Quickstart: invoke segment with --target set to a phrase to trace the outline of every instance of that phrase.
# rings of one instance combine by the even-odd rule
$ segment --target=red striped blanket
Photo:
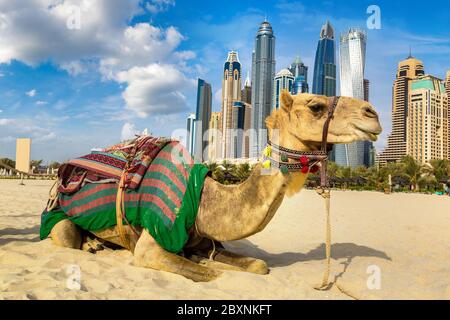
[[[124,200],[126,217],[124,224],[128,221],[131,225],[139,225],[146,228],[160,245],[170,252],[179,252],[187,241],[188,230],[194,223],[199,203],[204,180],[208,170],[204,165],[194,165],[193,159],[185,148],[178,141],[162,140],[156,142],[152,139],[142,139],[145,150],[139,149],[140,159],[133,163],[135,170],[128,181],[130,188],[126,191]],[[41,238],[46,238],[54,225],[62,219],[69,219],[83,229],[93,231],[101,230],[116,225],[115,209],[116,205],[117,181],[121,177],[117,168],[120,166],[120,158],[117,166],[110,166],[111,162],[103,161],[103,157],[84,157],[69,161],[65,170],[72,169],[72,175],[62,172],[62,177],[67,177],[66,184],[61,189],[58,199],[58,207],[50,211],[44,211],[41,221]],[[91,181],[94,175],[107,180]],[[68,189],[77,191],[67,192]],[[128,149],[130,155],[134,153]],[[141,173],[142,167],[146,170]],[[120,146],[121,151],[125,150]]]

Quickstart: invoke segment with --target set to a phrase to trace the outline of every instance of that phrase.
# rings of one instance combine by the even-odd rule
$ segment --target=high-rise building
[[[251,98],[252,92],[251,84],[249,75],[247,74],[246,81],[245,79],[244,87],[241,92],[241,99],[244,104],[245,111],[244,120],[244,136],[243,140],[244,148],[243,152],[242,157],[247,158],[250,156],[250,134],[252,114]]]
[[[299,56],[297,56],[293,63],[289,66],[288,70],[291,72],[294,77],[294,83],[292,87],[293,88],[289,90],[292,94],[305,93],[309,92],[309,88],[307,80],[308,68],[301,60]]]
[[[245,114],[247,110],[245,106],[245,103],[241,101],[238,101],[233,104],[233,127],[235,130],[233,133],[233,145],[232,158],[241,158],[245,155],[244,143],[245,131],[244,133],[245,127]]]
[[[222,112],[212,112],[210,119],[209,125],[208,136],[208,159],[211,163],[222,157],[222,153],[221,149],[222,145]]]
[[[259,157],[267,142],[267,136],[265,120],[270,113],[272,105],[273,87],[273,81],[275,74],[275,38],[272,27],[268,21],[264,21],[259,28],[255,41],[255,47],[252,58],[252,117],[251,126],[252,130],[251,137],[251,157]]]
[[[369,101],[369,97],[370,81],[368,79],[364,79],[364,99],[365,101]]]
[[[342,34],[340,38],[340,91],[342,96],[352,97],[364,100],[364,76],[365,62],[366,40],[366,36],[365,32],[359,29],[353,28],[347,32]],[[349,144],[341,144],[335,145],[335,162],[340,165],[354,167],[371,165],[366,161],[370,157],[366,154],[369,149],[364,141],[357,141]]]
[[[334,31],[328,20],[320,31],[320,39],[318,42],[315,58],[313,81],[312,93],[329,96],[336,96],[336,72],[335,49],[335,42]]]
[[[245,80],[243,89],[241,91],[241,101],[242,101],[246,103],[251,104],[251,100],[252,90],[250,77],[248,73]]]
[[[195,123],[196,115],[192,113],[188,116],[187,121],[187,128],[186,143],[186,147],[191,155],[193,156],[194,155],[195,137]]]
[[[397,162],[408,153],[406,148],[407,140],[407,127],[406,120],[408,112],[408,99],[411,81],[424,74],[424,67],[422,61],[415,58],[410,55],[406,59],[399,62],[397,70],[396,79],[394,80],[392,92],[392,109],[391,114],[392,130],[387,139],[387,146],[379,156],[378,160],[381,166],[389,162]]]
[[[196,115],[195,124],[196,131],[195,138],[195,159],[200,162],[204,161],[206,157],[205,151],[208,143],[206,134],[209,127],[209,123],[211,115],[212,93],[211,89],[211,85],[204,80],[199,78],[198,80],[197,97]]]
[[[286,90],[290,92],[293,90],[294,82],[295,79],[292,73],[287,69],[283,69],[279,72],[278,72],[274,79],[274,83],[273,104],[273,109],[278,109],[280,105],[280,101],[279,100],[281,93],[282,90]]]
[[[450,109],[450,70],[448,70],[446,74],[445,83],[446,92],[447,96],[447,99],[449,107]],[[450,119],[449,121],[449,126],[448,130],[449,134],[449,139],[448,143],[449,147],[448,153],[450,158]],[[450,117],[450,111],[449,113],[449,119]]]
[[[434,159],[449,159],[449,116],[448,97],[442,80],[430,75],[424,75],[411,80],[410,89],[408,96],[407,127],[407,141],[406,145],[407,153],[419,162],[424,163]]]
[[[224,65],[224,72],[222,82],[222,154],[222,158],[232,158],[233,156],[232,140],[233,130],[232,112],[233,104],[238,101],[241,101],[241,64],[239,61],[237,52],[232,51],[228,53],[228,57]]]

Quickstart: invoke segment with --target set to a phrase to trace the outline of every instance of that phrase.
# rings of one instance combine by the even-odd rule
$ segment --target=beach
[[[217,280],[205,283],[195,283],[178,275],[134,266],[132,254],[124,250],[105,250],[92,254],[85,251],[55,247],[49,239],[39,241],[40,215],[45,206],[52,181],[26,180],[24,186],[19,185],[20,180],[0,180],[0,299],[353,299],[450,299],[450,197],[408,193],[383,194],[378,192],[333,190],[331,200],[332,234],[332,260],[330,280],[335,281],[344,292],[335,285],[325,292],[314,289],[321,281],[325,267],[325,222],[324,201],[312,190],[304,190],[291,198],[285,198],[275,217],[263,231],[247,239],[225,243],[226,248],[242,254],[264,259],[271,268],[267,276],[226,270]],[[73,276],[79,276],[80,286],[73,285]]]

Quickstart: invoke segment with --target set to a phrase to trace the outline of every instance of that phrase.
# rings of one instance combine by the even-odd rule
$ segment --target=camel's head
[[[274,141],[278,141],[280,145],[291,149],[308,151],[320,149],[323,127],[328,115],[328,110],[330,106],[330,98],[322,95],[306,94],[291,95],[288,91],[282,91],[280,98],[280,108],[273,111],[269,117],[267,117],[266,122],[270,139]],[[330,144],[348,143],[360,140],[368,140],[375,141],[382,130],[379,121],[378,116],[372,105],[368,102],[353,98],[347,97],[341,97],[334,112],[334,116],[329,125],[327,141]]]

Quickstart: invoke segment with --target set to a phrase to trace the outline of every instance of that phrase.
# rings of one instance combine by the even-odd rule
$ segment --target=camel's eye
[[[323,106],[319,104],[315,104],[310,106],[309,105],[310,110],[315,113],[318,113],[322,111],[323,107]]]

